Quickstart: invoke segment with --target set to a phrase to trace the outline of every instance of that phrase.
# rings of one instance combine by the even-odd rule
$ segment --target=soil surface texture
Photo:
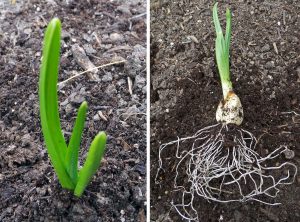
[[[34,0],[16,1],[15,5],[3,0],[0,3],[0,161],[0,221],[145,221],[146,209],[146,103],[146,1],[135,0],[125,1],[118,0],[108,1],[87,0],[83,1]],[[38,92],[38,82],[42,42],[47,23],[54,17],[60,18],[62,23],[61,57],[60,64],[59,83],[89,68],[116,61],[126,60],[125,63],[110,66],[82,75],[67,82],[59,87],[60,118],[65,137],[68,141],[79,106],[85,99],[88,103],[89,107],[80,150],[80,166],[84,161],[92,140],[99,131],[106,131],[108,138],[106,153],[99,169],[81,198],[75,198],[72,193],[61,188],[48,157],[40,127]]]
[[[217,106],[222,97],[222,92],[214,54],[215,40],[215,31],[212,19],[212,9],[214,1],[203,0],[173,1],[157,0],[151,2],[151,183],[151,221],[184,221],[171,206],[171,202],[180,198],[179,193],[174,191],[174,182],[176,161],[175,154],[176,146],[171,146],[164,151],[164,161],[168,167],[166,172],[161,175],[161,180],[159,184],[155,184],[155,178],[158,167],[158,151],[161,144],[192,135],[203,127],[216,124],[215,115]],[[278,0],[269,0],[255,1],[248,0],[232,1],[219,1],[219,15],[223,29],[225,24],[225,9],[229,7],[232,13],[231,64],[231,74],[234,90],[240,98],[244,109],[244,120],[241,127],[253,133],[259,141],[255,149],[263,156],[273,151],[283,144],[295,153],[290,156],[281,155],[271,164],[278,164],[287,161],[294,163],[300,171],[300,60],[299,54],[300,48],[300,19],[299,14],[300,6],[299,1],[295,0],[282,1]],[[223,203],[209,202],[201,197],[197,199],[196,208],[201,222],[212,221],[240,222],[265,221],[286,221],[293,222],[300,221],[300,176],[298,175],[293,185],[281,186],[280,191],[275,201],[283,204],[276,206],[269,206],[258,202],[232,203]]]

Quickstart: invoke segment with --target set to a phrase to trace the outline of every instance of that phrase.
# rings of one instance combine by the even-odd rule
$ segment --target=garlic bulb
[[[241,102],[239,98],[233,91],[229,91],[225,99],[222,99],[219,104],[216,113],[216,120],[219,122],[227,124],[232,124],[241,125],[241,124],[243,120],[243,108]]]

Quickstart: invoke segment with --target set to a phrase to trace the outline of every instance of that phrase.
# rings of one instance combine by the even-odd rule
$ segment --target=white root
[[[279,186],[283,184],[290,184],[294,182],[297,172],[297,167],[293,163],[285,162],[278,166],[268,166],[268,161],[274,159],[284,153],[288,148],[284,146],[279,147],[265,157],[261,157],[255,150],[257,141],[253,134],[245,130],[237,128],[231,130],[227,125],[217,124],[199,130],[196,134],[190,137],[183,138],[161,145],[159,149],[159,168],[156,177],[156,183],[160,183],[160,176],[163,170],[162,153],[166,148],[172,145],[177,145],[176,152],[176,170],[174,182],[174,192],[180,192],[181,198],[180,202],[173,201],[172,205],[183,218],[189,221],[198,221],[198,215],[195,207],[197,202],[195,199],[201,197],[209,201],[214,201],[223,203],[236,202],[257,201],[269,205],[278,205],[272,199],[276,197],[279,191]]]

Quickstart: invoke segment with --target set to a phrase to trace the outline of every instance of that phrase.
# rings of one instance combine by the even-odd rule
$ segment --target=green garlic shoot
[[[229,9],[226,10],[226,32],[224,37],[220,24],[218,16],[217,7],[217,2],[213,8],[213,20],[216,32],[216,37],[215,48],[217,65],[221,81],[222,88],[223,94],[223,98],[220,102],[217,108],[216,116],[216,120],[225,124],[233,124],[240,125],[243,120],[243,108],[240,100],[238,96],[234,93],[231,80],[230,79],[229,54],[230,43],[231,31],[231,14]]]
[[[68,145],[64,138],[60,124],[58,105],[57,85],[59,65],[60,49],[60,42],[61,24],[59,19],[55,18],[52,19],[47,28],[44,39],[42,62],[40,71],[39,88],[40,116],[43,134],[46,146],[51,162],[58,177],[59,181],[63,188],[74,191],[75,196],[80,197],[88,184],[99,167],[105,150],[106,140],[106,134],[103,132],[99,132],[93,140],[87,155],[86,160],[82,168],[78,171],[78,155],[82,132],[83,132],[85,119],[88,106],[85,100],[80,106],[71,137]]]

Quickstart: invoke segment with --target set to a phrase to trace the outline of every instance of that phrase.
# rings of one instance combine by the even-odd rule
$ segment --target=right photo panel
[[[196,221],[200,222],[213,221],[236,222],[272,221],[279,222],[286,221],[293,222],[300,221],[300,178],[299,174],[300,158],[300,34],[299,1],[264,0],[260,1],[243,0],[235,1],[190,0],[178,1],[150,0],[151,15],[150,22],[150,90],[151,109],[150,114],[150,152],[151,156],[150,175],[150,199],[151,221]]]

